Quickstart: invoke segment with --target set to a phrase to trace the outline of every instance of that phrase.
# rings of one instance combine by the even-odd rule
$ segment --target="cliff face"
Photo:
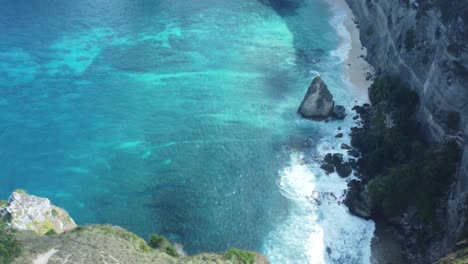
[[[462,231],[465,221],[466,201],[468,190],[468,145],[464,144],[468,134],[468,2],[461,0],[347,0],[356,17],[361,33],[361,41],[367,49],[367,61],[375,67],[377,73],[397,75],[419,94],[420,106],[418,110],[418,118],[427,137],[436,142],[443,142],[449,139],[455,139],[464,145],[462,158],[455,180],[442,203],[439,212],[443,230],[441,239],[427,241],[425,247],[429,260],[432,261],[447,253],[454,246]],[[407,215],[401,219],[408,222],[407,228],[412,227]]]

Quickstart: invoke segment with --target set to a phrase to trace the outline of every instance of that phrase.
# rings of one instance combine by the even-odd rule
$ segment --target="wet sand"
[[[372,83],[372,79],[366,78],[369,73],[373,75],[374,71],[372,66],[369,65],[365,59],[367,52],[366,48],[362,46],[360,39],[360,33],[359,29],[356,24],[354,16],[351,10],[343,0],[344,9],[345,8],[348,14],[345,23],[346,30],[350,33],[351,48],[349,50],[347,59],[345,63],[347,68],[346,75],[348,80],[356,89],[356,91],[360,97],[368,98],[368,89]]]

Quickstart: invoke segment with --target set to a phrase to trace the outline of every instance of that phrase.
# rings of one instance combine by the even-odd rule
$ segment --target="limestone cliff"
[[[450,139],[456,139],[463,147],[463,156],[454,182],[440,206],[438,216],[441,220],[441,238],[427,240],[423,246],[426,250],[418,256],[413,256],[415,262],[425,263],[436,260],[454,247],[464,227],[467,203],[468,183],[468,147],[465,143],[468,132],[468,2],[463,0],[347,0],[356,17],[361,33],[361,41],[367,49],[367,60],[375,68],[377,73],[398,75],[418,93],[420,100],[420,106],[418,110],[418,118],[428,138],[439,143]],[[402,216],[401,223],[407,220],[407,224],[402,224],[401,228],[419,228],[411,223],[411,213]]]

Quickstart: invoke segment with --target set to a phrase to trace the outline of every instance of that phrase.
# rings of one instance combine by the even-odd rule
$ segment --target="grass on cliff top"
[[[236,248],[232,248],[224,254],[224,257],[229,260],[234,260],[239,262],[243,264],[251,264],[255,263],[256,257],[256,253],[251,251],[241,250]]]
[[[404,210],[409,206],[415,206],[421,219],[426,222],[431,222],[434,218],[435,211],[441,198],[447,190],[449,185],[452,181],[460,155],[460,150],[456,142],[448,142],[444,144],[431,144],[425,141],[416,118],[416,112],[418,105],[418,99],[417,95],[397,79],[386,77],[376,79],[369,92],[369,96],[376,112],[369,116],[364,128],[360,129],[358,133],[353,133],[353,145],[362,151],[362,157],[359,161],[359,165],[363,173],[369,176],[370,180],[368,184],[370,194],[374,203],[375,211],[388,215],[396,214]],[[389,116],[393,121],[393,126],[389,126]]]
[[[236,249],[232,249],[224,254],[206,253],[191,256],[175,257],[166,250],[168,246],[173,248],[169,241],[163,237],[155,234],[150,239],[148,243],[155,249],[149,247],[143,239],[132,233],[126,230],[116,226],[106,225],[94,225],[90,226],[80,226],[73,230],[57,235],[39,235],[33,232],[27,231],[20,231],[14,234],[18,240],[24,243],[23,253],[16,259],[14,263],[31,263],[39,254],[47,252],[54,247],[60,250],[49,259],[49,264],[63,263],[66,258],[69,263],[113,263],[117,262],[122,263],[129,263],[148,264],[152,263],[171,264],[205,264],[209,263],[228,264],[268,264],[267,260],[260,257],[257,259],[255,253]],[[140,245],[146,245],[147,249],[142,249]]]

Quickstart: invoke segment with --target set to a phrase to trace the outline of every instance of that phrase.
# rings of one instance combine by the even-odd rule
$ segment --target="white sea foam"
[[[342,204],[347,187],[347,181],[356,177],[352,176],[344,180],[335,173],[326,175],[320,167],[320,160],[309,162],[304,162],[304,153],[291,151],[290,156],[290,162],[287,167],[280,171],[278,185],[283,196],[291,201],[287,219],[278,224],[266,239],[262,250],[273,264],[277,263],[286,264],[298,263],[303,264],[332,264],[336,263],[345,264],[363,264],[370,263],[371,249],[371,242],[375,227],[374,223],[351,215],[346,206]],[[329,0],[333,16],[330,22],[335,28],[340,40],[339,46],[329,54],[340,59],[338,63],[344,63],[348,58],[351,47],[351,35],[345,24],[348,13],[344,2]],[[321,139],[314,147],[313,151],[319,160],[328,152],[341,153],[348,159],[346,152],[340,148],[340,143],[349,142],[349,136],[345,134],[344,138],[337,140],[334,136],[336,129],[335,125],[329,124],[326,129],[328,135]],[[345,132],[354,124],[350,118],[339,124]],[[340,75],[347,86],[345,73]]]
[[[280,174],[279,186],[283,195],[292,201],[288,218],[275,229],[267,239],[263,250],[272,263],[309,263],[313,264],[334,263],[369,263],[370,255],[370,245],[374,230],[374,223],[350,215],[347,208],[341,202],[348,182],[335,174],[325,175],[317,163],[307,164],[303,161],[303,154],[298,152],[292,152],[290,163]],[[328,141],[324,141],[318,145],[329,144]]]
[[[333,16],[330,21],[330,24],[335,27],[336,32],[340,38],[340,43],[337,49],[331,51],[331,55],[340,58],[340,62],[343,63],[348,59],[349,53],[352,47],[351,44],[351,33],[347,30],[345,22],[348,17],[348,12],[343,6],[344,3],[341,1],[331,0],[327,2],[331,5],[330,6],[333,13]]]

